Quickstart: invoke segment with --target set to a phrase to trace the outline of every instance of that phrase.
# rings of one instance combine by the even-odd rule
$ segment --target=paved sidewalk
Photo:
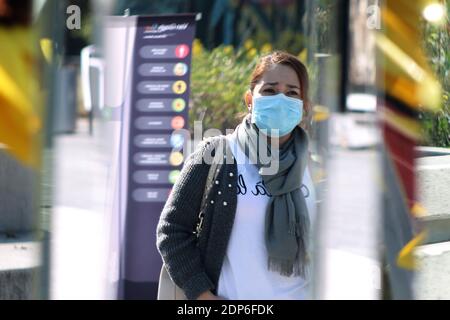
[[[50,297],[54,299],[109,299],[114,298],[107,285],[107,280],[113,276],[111,272],[117,269],[110,257],[109,239],[111,228],[110,213],[106,202],[112,191],[111,174],[112,155],[105,146],[109,142],[89,135],[86,121],[83,119],[77,122],[77,133],[64,135],[56,136],[53,152],[53,208],[51,220],[52,232],[51,251],[52,249]],[[112,135],[110,143],[114,143]]]

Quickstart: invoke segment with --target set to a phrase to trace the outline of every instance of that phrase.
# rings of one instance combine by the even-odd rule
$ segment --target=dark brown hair
[[[307,68],[305,66],[298,58],[293,55],[283,51],[276,51],[260,58],[251,76],[250,89],[252,93],[256,85],[261,79],[265,72],[275,65],[279,64],[291,67],[297,75],[300,83],[300,90],[301,88],[300,96],[303,101],[305,115],[301,124],[302,127],[307,130],[309,129],[310,120],[312,116],[311,107],[308,94],[309,86],[309,80]]]

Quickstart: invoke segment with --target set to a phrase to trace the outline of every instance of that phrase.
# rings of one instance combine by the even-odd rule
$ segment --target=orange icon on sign
[[[172,128],[176,130],[181,129],[184,127],[185,121],[183,117],[181,116],[177,116],[172,119],[171,124]]]

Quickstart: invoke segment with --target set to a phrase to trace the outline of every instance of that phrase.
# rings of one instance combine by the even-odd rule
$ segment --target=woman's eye
[[[275,90],[273,89],[268,88],[268,89],[263,90],[263,92],[268,93],[275,93]]]
[[[298,96],[299,94],[295,91],[291,91],[286,94],[289,96]]]

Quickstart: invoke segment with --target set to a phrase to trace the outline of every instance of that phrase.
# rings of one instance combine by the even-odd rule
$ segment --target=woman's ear
[[[252,108],[252,93],[250,89],[248,90],[247,90],[244,96],[246,106],[247,106],[249,112],[251,112]]]

